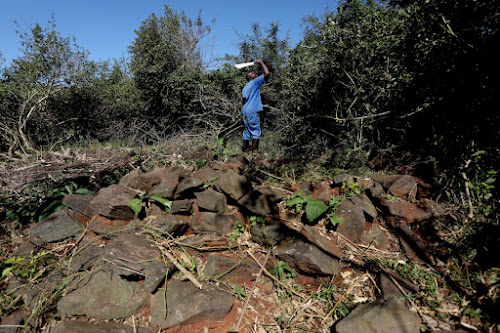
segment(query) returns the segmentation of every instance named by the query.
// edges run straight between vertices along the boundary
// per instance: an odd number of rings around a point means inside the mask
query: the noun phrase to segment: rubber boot
[[[243,140],[242,151],[243,152],[249,152],[250,150],[250,140]]]
[[[252,152],[258,152],[259,144],[259,139],[252,139]]]

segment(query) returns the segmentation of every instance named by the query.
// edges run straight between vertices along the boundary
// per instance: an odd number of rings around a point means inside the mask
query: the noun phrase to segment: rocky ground
[[[290,182],[262,170],[271,162],[239,159],[198,170],[180,165],[158,168],[145,172],[136,167],[116,184],[103,187],[93,194],[67,194],[62,201],[64,207],[3,244],[3,265],[0,332],[34,331],[59,332],[402,332],[478,330],[473,324],[463,319],[459,302],[453,299],[455,290],[442,264],[428,251],[429,242],[417,232],[419,224],[427,224],[448,214],[446,208],[430,199],[429,187],[424,181],[409,175],[373,175],[366,177],[344,174],[320,181]]]

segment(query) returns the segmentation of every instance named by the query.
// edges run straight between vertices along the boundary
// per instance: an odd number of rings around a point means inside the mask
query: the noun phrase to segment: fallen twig
[[[170,261],[175,265],[177,269],[183,273],[195,286],[201,290],[203,289],[202,285],[201,284],[191,272],[181,265],[175,256],[170,253],[170,251],[174,252],[173,251],[167,243],[166,245],[169,249],[163,247],[163,251],[162,252],[168,259]],[[160,250],[162,250],[161,247]]]

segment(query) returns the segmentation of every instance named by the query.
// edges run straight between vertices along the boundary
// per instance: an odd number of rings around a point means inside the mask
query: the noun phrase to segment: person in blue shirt
[[[258,76],[253,72],[246,73],[246,79],[249,81],[243,89],[242,94],[242,104],[243,102],[242,112],[244,124],[243,137],[243,144],[242,151],[247,153],[250,149],[254,152],[258,152],[259,141],[261,134],[259,111],[263,111],[263,107],[260,94],[260,88],[262,84],[269,75],[270,73],[267,67],[261,58],[255,61],[262,67],[263,73],[262,75]]]

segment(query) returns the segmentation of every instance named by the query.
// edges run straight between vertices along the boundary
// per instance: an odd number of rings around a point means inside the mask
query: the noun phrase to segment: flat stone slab
[[[86,195],[72,194],[68,194],[63,198],[62,203],[69,208],[80,213],[85,215],[85,213],[90,203],[95,197],[94,195]]]
[[[129,277],[136,281],[144,281],[143,287],[150,292],[157,288],[159,284],[163,282],[168,268],[166,264],[160,260],[161,256],[160,251],[149,241],[145,235],[138,235],[131,233],[124,233],[113,239],[105,246],[102,259],[113,272],[123,277]]]
[[[393,195],[399,198],[402,198],[408,195],[410,198],[414,198],[417,191],[417,183],[413,177],[409,175],[389,175],[380,174],[376,175],[371,175],[370,178],[379,183],[385,188]]]
[[[363,304],[359,305],[349,313],[347,317],[341,320],[335,327],[337,333],[384,333],[388,332],[395,333],[420,333],[421,320],[419,316],[408,309],[403,302],[393,299],[387,300],[380,300],[370,304]]]
[[[171,214],[167,213],[156,206],[153,206],[150,213],[149,217],[152,218],[150,225],[155,228],[160,232],[164,233],[166,232],[172,234],[181,234],[185,232],[188,228],[190,223],[191,217],[187,215]]]
[[[176,189],[179,184],[180,176],[179,172],[171,172],[167,174],[163,178],[160,183],[153,187],[149,193],[159,195],[163,197],[169,199],[173,199],[174,195]]]
[[[432,212],[424,207],[421,207],[413,203],[405,201],[392,201],[387,203],[387,207],[390,213],[395,216],[403,218],[407,223],[412,223],[422,221],[430,218],[433,216]]]
[[[292,267],[306,274],[319,275],[333,275],[339,272],[341,268],[341,265],[337,259],[319,249],[319,248],[312,244],[304,242],[299,239],[292,239],[288,238],[283,241],[273,250],[273,254],[277,256],[281,260],[287,262]]]
[[[215,183],[216,188],[223,192],[231,198],[236,201],[242,198],[245,194],[251,190],[251,184],[245,176],[240,175],[232,170],[230,170],[224,173],[221,173]]]
[[[201,192],[195,193],[196,201],[200,208],[208,211],[215,212],[220,214],[224,214],[227,208],[227,204],[226,197],[221,193],[211,189]]]
[[[55,242],[64,240],[81,234],[84,230],[82,225],[74,221],[65,209],[62,209],[57,212],[52,214],[47,218],[28,229],[28,232],[32,235],[37,237],[46,242]]]
[[[238,217],[234,215],[222,215],[212,212],[200,212],[193,215],[191,221],[191,227],[194,233],[200,234],[201,233],[209,233],[213,232],[221,235],[225,235],[232,232],[235,224],[238,219]]]
[[[93,275],[86,285],[69,293],[61,298],[57,304],[57,310],[60,315],[65,317],[78,316],[85,316],[95,318],[101,320],[108,320],[116,318],[124,318],[135,314],[147,300],[147,293],[139,283],[122,280],[118,275],[111,272],[107,272],[99,271]]]
[[[224,292],[209,285],[205,285],[203,290],[198,289],[189,281],[182,281],[173,279],[168,282],[166,294],[161,289],[152,297],[151,304],[151,323],[160,326],[164,329],[182,324],[194,323],[202,321],[207,321],[220,320],[228,314],[233,305],[233,298],[231,294]]]
[[[154,333],[158,331],[151,328],[140,326],[131,326],[120,323],[108,322],[95,322],[81,321],[75,320],[77,321],[68,321],[60,322],[49,328],[42,331],[46,333],[52,332],[50,333]]]
[[[99,214],[106,217],[111,218],[125,220],[130,220],[134,218],[134,212],[128,207],[128,203],[133,199],[137,193],[129,188],[121,185],[112,185],[101,189],[90,203],[84,213],[84,215],[91,217]]]
[[[249,281],[255,280],[256,276],[260,270],[259,266],[253,262],[248,262],[244,260],[240,260],[233,258],[225,257],[213,254],[209,254],[207,263],[205,267],[204,275],[217,278],[221,280],[233,283],[243,283]]]

